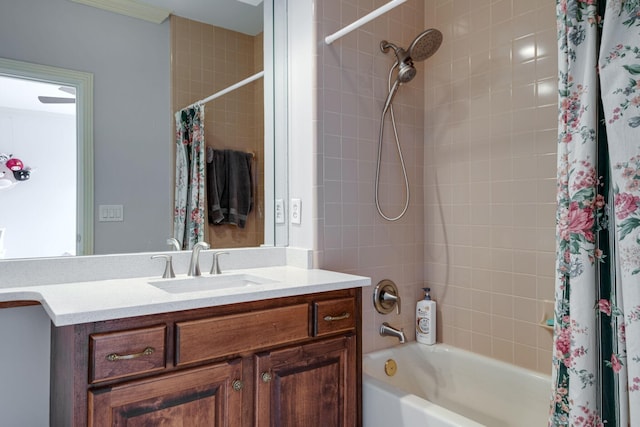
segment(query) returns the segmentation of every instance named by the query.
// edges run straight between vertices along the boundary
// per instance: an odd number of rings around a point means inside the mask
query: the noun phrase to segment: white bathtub
[[[363,427],[546,427],[549,410],[550,377],[489,358],[442,344],[427,346],[414,342],[364,355],[363,360]],[[394,359],[397,365],[397,373],[392,377],[385,375],[384,366],[387,359]]]

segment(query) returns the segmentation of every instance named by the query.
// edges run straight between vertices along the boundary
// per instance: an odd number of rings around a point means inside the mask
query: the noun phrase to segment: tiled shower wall
[[[365,288],[363,298],[363,352],[398,344],[396,339],[378,336],[378,328],[384,320],[406,332],[413,339],[414,308],[422,286],[431,286],[439,305],[439,341],[543,372],[550,372],[552,333],[538,325],[544,313],[552,308],[546,301],[553,299],[557,70],[554,0],[412,0],[326,47],[322,38],[383,4],[384,0],[317,1],[318,60],[318,258],[320,267],[370,276],[374,285],[386,278],[396,281],[403,299],[402,314],[379,315],[371,305],[371,288]],[[411,187],[411,204],[407,215],[398,222],[386,222],[375,212],[374,195],[377,144],[381,110],[387,91],[387,73],[395,58],[380,51],[379,42],[384,39],[406,48],[418,33],[432,26],[442,31],[445,39],[439,51],[425,62],[416,64],[418,77],[401,88],[393,103]],[[404,188],[390,124],[386,122],[380,200],[387,215],[397,214],[403,206]]]
[[[418,73],[415,79],[402,87],[394,100],[394,112],[410,185],[411,205],[406,215],[398,222],[387,222],[378,215],[374,202],[377,150],[381,111],[387,94],[387,75],[395,60],[395,54],[380,52],[380,42],[385,39],[405,48],[424,28],[425,0],[409,0],[401,6],[327,46],[323,41],[325,37],[385,3],[381,0],[321,0],[316,3],[318,43],[317,71],[318,119],[318,217],[317,221],[318,265],[323,268],[369,276],[373,285],[384,279],[391,279],[398,285],[403,302],[403,312],[384,315],[376,313],[372,304],[372,287],[363,289],[363,352],[398,344],[398,339],[379,336],[378,328],[385,321],[398,328],[404,328],[409,338],[413,339],[415,302],[424,277],[424,228],[423,187],[425,64],[417,64]],[[403,209],[405,193],[402,172],[395,148],[391,123],[387,121],[384,132],[385,136],[382,158],[380,202],[386,215],[395,216]]]
[[[171,20],[172,83],[172,103],[174,112],[192,103],[205,98],[262,70],[263,66],[263,33],[253,36],[172,15]],[[205,145],[218,149],[231,149],[255,153],[254,176],[263,177],[264,147],[263,81],[260,79],[205,104]],[[205,238],[213,248],[246,247],[258,246],[264,242],[264,191],[261,180],[257,178],[254,196],[255,202],[244,229],[229,225],[209,226]]]
[[[557,56],[554,0],[426,0],[426,25],[443,31],[445,41],[437,54],[427,61],[425,133],[425,277],[439,303],[440,339],[447,343],[543,372],[550,373],[552,332],[539,326],[543,313],[552,306],[544,301],[553,299],[557,106]]]

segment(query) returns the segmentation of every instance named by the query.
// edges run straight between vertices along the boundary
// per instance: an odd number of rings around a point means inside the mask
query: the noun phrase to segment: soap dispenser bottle
[[[430,292],[430,288],[423,288],[425,295],[424,299],[418,301],[416,308],[416,340],[420,343],[430,345],[436,344],[436,302],[431,299]]]

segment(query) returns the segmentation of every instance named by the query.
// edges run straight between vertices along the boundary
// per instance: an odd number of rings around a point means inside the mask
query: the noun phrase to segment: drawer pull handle
[[[238,391],[242,390],[243,386],[244,385],[242,380],[237,379],[232,382],[232,387],[234,391]]]
[[[345,311],[342,315],[336,316],[332,316],[328,315],[324,317],[324,320],[329,322],[332,321],[337,321],[346,319],[350,317],[350,313],[346,312]]]
[[[116,353],[113,353],[106,356],[106,359],[110,361],[127,360],[135,359],[143,356],[152,355],[156,350],[152,347],[146,347],[142,352],[138,353],[131,354],[125,355],[120,355]]]
[[[272,379],[272,375],[268,372],[264,372],[261,374],[261,378],[264,383],[269,383]]]

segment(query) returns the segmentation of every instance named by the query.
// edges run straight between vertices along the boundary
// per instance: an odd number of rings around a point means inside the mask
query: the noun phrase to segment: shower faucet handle
[[[397,315],[401,313],[401,300],[398,289],[395,283],[388,279],[384,279],[377,284],[374,290],[373,299],[374,306],[379,313],[386,314],[390,313],[395,307]]]
[[[385,291],[383,290],[382,294],[381,292],[381,297],[383,301],[389,301],[396,306],[396,314],[400,315],[401,311],[401,300],[400,296],[393,293],[389,291]]]

